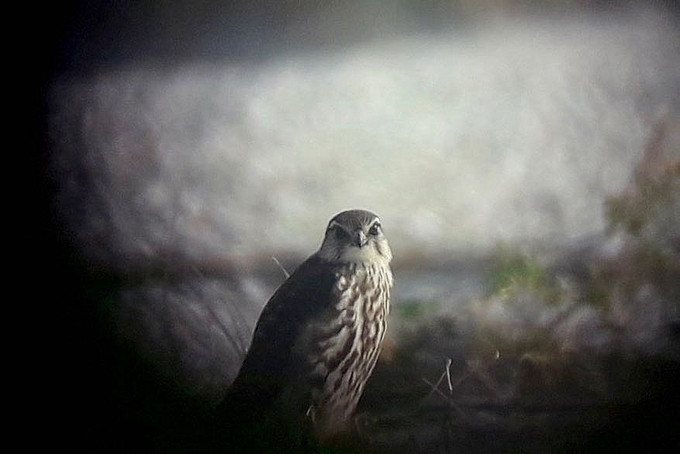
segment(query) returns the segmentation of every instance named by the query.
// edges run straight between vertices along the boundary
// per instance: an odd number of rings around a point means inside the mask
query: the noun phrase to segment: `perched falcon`
[[[392,254],[378,216],[366,210],[349,210],[338,214],[330,220],[320,249],[312,255],[278,288],[263,310],[254,332],[251,345],[238,375],[218,409],[219,427],[226,434],[219,441],[225,451],[247,449],[253,452],[266,450],[283,452],[287,449],[302,449],[317,445],[331,444],[350,428],[351,417],[378,357],[385,331],[393,278],[390,266]]]

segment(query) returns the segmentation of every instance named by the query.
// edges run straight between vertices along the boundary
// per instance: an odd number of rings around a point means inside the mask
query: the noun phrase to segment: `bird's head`
[[[322,245],[317,254],[321,258],[327,261],[337,263],[353,263],[367,265],[371,264],[388,265],[392,258],[392,254],[386,237],[383,232],[380,220],[374,213],[364,210],[348,210],[338,214],[331,219],[328,225]]]

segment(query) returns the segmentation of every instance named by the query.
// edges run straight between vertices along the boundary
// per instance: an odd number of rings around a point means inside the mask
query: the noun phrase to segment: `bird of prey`
[[[218,409],[219,430],[226,434],[219,441],[224,451],[283,452],[333,444],[350,430],[352,415],[379,355],[385,331],[393,278],[390,266],[392,255],[378,215],[366,210],[348,210],[338,214],[329,221],[320,249],[301,264],[277,290],[263,309],[255,329],[250,347],[238,375]]]

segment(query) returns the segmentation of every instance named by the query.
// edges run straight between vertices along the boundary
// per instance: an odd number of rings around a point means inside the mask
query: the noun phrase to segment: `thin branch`
[[[439,386],[443,380],[445,376],[445,371],[439,378],[436,383],[437,384],[433,384],[423,377],[420,378],[432,388],[430,392],[425,398],[426,399],[430,397],[436,392],[437,392],[446,398],[448,396],[446,396],[440,391],[439,390]]]
[[[452,363],[452,359],[451,358],[447,358],[445,369],[446,376],[447,378],[447,382],[449,390],[449,394],[452,396],[453,392],[453,388],[451,378],[450,368]]]
[[[442,374],[442,375],[436,384],[431,383],[430,381],[423,377],[421,377],[422,381],[429,385],[431,389],[430,393],[426,396],[426,399],[433,395],[435,393],[439,394],[441,396],[445,399],[448,399],[448,395],[447,397],[438,387],[442,380],[444,376],[444,374]]]
[[[287,270],[286,270],[275,256],[271,257],[274,261],[279,267],[283,272],[287,280],[290,276],[290,275]]]

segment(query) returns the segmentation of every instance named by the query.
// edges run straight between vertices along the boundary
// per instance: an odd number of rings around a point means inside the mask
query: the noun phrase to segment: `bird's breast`
[[[308,359],[311,367],[312,399],[310,411],[314,424],[321,433],[338,430],[346,424],[355,408],[377,360],[385,333],[392,280],[390,268],[348,265],[337,272],[331,299],[332,304],[314,324],[310,325],[313,334],[308,338],[311,344],[309,351],[313,352]]]

